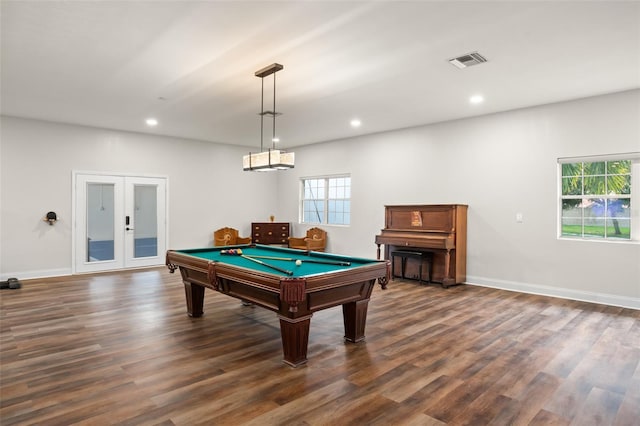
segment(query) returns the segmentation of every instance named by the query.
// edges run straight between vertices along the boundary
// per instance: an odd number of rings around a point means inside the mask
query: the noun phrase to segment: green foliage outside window
[[[562,202],[561,235],[591,238],[622,239],[630,239],[631,233],[631,218],[630,213],[631,195],[631,160],[617,160],[615,161],[583,162],[569,163],[562,164]]]

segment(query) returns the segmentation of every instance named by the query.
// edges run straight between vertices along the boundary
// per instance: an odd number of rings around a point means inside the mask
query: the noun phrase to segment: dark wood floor
[[[1,290],[1,394],[0,421],[1,425],[140,424],[183,425],[253,424],[258,425],[443,425],[640,425],[640,311],[469,286],[457,286],[445,290],[436,285],[420,286],[415,282],[393,281],[387,290],[375,289],[370,303],[366,342],[356,344],[344,343],[341,308],[319,312],[312,318],[308,364],[295,370],[283,364],[277,315],[209,290],[205,296],[205,316],[196,320],[185,315],[184,293],[178,274],[171,275],[163,268],[138,271],[26,281],[20,290]]]

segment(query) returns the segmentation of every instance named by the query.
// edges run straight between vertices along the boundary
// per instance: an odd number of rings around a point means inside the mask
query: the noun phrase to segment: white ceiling
[[[1,113],[7,115],[166,135],[254,147],[260,145],[260,81],[253,72],[277,61],[285,66],[277,75],[277,110],[284,113],[277,122],[282,149],[329,140],[625,90],[640,87],[640,2],[520,1],[374,1],[283,1],[279,2],[155,1],[1,1]],[[474,51],[482,53],[489,62],[460,71],[447,62],[450,58]],[[468,97],[480,93],[487,99],[480,105],[469,105]],[[265,78],[266,101],[271,103],[272,79]],[[144,120],[153,115],[161,123],[152,129],[145,126]],[[356,116],[363,122],[359,129],[350,128],[349,121]],[[270,124],[264,131],[270,136]]]

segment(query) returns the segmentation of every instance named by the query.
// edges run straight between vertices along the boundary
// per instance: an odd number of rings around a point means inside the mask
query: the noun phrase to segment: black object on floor
[[[6,281],[1,281],[0,284],[0,289],[17,289],[21,288],[21,284],[17,278],[10,278]]]

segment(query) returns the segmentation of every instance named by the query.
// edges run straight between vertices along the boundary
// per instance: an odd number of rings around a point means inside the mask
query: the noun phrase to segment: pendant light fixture
[[[260,135],[260,152],[256,153],[250,153],[243,157],[243,171],[269,171],[290,169],[294,167],[294,153],[275,149],[275,143],[278,141],[276,133],[276,117],[282,113],[276,112],[276,73],[283,69],[283,65],[275,63],[255,72],[255,76],[261,78],[261,99],[260,124],[261,128]],[[273,111],[264,111],[264,78],[273,74]],[[265,151],[263,142],[264,138],[264,120],[265,116],[272,118],[272,147]]]

